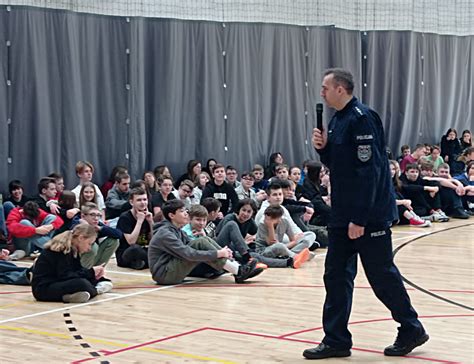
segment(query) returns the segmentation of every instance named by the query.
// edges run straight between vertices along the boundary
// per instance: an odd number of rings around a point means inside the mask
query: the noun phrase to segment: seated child
[[[283,207],[276,205],[271,205],[264,211],[264,221],[259,223],[256,240],[256,251],[264,256],[272,258],[277,258],[281,257],[286,258],[287,262],[286,266],[295,268],[296,269],[300,268],[302,264],[309,260],[311,256],[307,244],[298,242],[287,220],[283,218]],[[289,236],[290,242],[286,244],[282,242],[285,234]]]
[[[420,172],[418,168],[418,164],[408,164],[404,173],[400,177],[402,184],[402,193],[405,198],[409,199],[414,212],[419,216],[426,217],[435,222],[444,222],[449,221],[449,217],[441,210],[441,201],[439,193],[439,184],[436,182],[424,180],[420,177]]]
[[[49,301],[71,303],[81,303],[86,302],[97,295],[110,291],[113,286],[111,282],[104,278],[104,266],[97,266],[88,269],[81,266],[80,255],[89,251],[97,236],[95,228],[87,224],[80,224],[70,230],[56,236],[44,246],[44,250],[37,260],[33,268],[32,293],[37,301]]]
[[[194,240],[190,239],[181,229],[190,221],[183,202],[179,200],[173,200],[166,203],[163,207],[164,221],[160,223],[157,230],[150,243],[148,251],[149,265],[153,279],[160,284],[180,284],[200,262],[204,262],[218,270],[224,270],[234,274],[236,283],[241,283],[250,278],[254,277],[262,272],[262,268],[255,268],[257,262],[252,260],[249,264],[241,265],[232,259],[232,251],[227,247],[222,248],[212,239],[202,236]]]

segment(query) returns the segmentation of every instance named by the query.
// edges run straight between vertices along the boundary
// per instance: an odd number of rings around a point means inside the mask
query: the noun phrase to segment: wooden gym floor
[[[80,363],[84,362],[99,363],[303,363],[302,351],[317,344],[322,339],[321,316],[325,293],[322,279],[325,250],[319,250],[315,259],[298,270],[286,269],[269,269],[249,284],[235,285],[231,276],[225,275],[213,281],[197,279],[169,287],[154,285],[147,271],[134,271],[117,268],[113,261],[107,268],[107,275],[116,285],[112,291],[84,304],[41,303],[34,300],[28,287],[0,285],[0,363]],[[396,262],[403,276],[411,283],[406,285],[413,303],[431,337],[430,341],[405,358],[383,357],[383,348],[394,341],[397,326],[386,309],[373,295],[361,268],[357,279],[350,325],[354,343],[352,358],[331,359],[330,363],[474,363],[473,342],[474,297],[473,271],[474,218],[435,224],[429,228],[395,227],[393,236]],[[31,261],[21,261],[19,265],[28,266]]]

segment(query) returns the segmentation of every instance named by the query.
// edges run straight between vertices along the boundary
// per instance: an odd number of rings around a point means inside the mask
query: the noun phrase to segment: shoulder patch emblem
[[[370,160],[372,156],[372,152],[371,145],[359,145],[357,148],[357,155],[358,159],[362,162],[366,162]]]

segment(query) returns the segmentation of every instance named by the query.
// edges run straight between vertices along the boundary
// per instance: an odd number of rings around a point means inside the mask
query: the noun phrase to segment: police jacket
[[[320,155],[322,161],[330,170],[331,190],[331,214],[329,226],[334,227],[347,227],[350,222],[363,226],[382,228],[390,226],[391,222],[397,219],[397,211],[392,191],[393,187],[390,174],[383,128],[379,115],[353,97],[349,103],[341,110],[336,112],[328,125],[328,142],[325,148],[317,150]]]

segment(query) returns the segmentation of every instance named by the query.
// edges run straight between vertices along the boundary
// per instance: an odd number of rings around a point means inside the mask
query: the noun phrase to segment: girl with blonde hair
[[[45,244],[44,249],[33,268],[32,293],[37,301],[50,301],[72,303],[81,303],[86,302],[97,295],[110,291],[113,287],[111,282],[104,277],[104,266],[98,266],[88,269],[83,267],[80,262],[80,254],[89,252],[97,237],[96,229],[91,224],[78,224],[72,230],[61,233]]]

